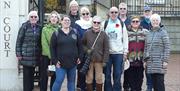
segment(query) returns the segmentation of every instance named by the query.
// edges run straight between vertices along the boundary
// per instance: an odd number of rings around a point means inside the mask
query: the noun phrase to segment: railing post
[[[42,27],[44,20],[44,0],[38,0],[38,4],[39,8],[38,9],[39,21],[39,22]]]

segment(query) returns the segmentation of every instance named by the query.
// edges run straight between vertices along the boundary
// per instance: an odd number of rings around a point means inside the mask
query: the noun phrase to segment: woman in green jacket
[[[50,42],[52,34],[55,31],[59,29],[57,28],[60,28],[59,22],[60,18],[59,14],[55,11],[52,11],[49,16],[47,21],[49,22],[43,27],[42,32],[41,40],[42,48],[42,59],[40,63],[40,91],[47,91],[48,78],[48,74],[47,72],[48,66],[51,62],[50,49],[49,50],[50,46]],[[53,83],[54,83],[55,78],[55,74],[54,73],[51,77],[50,87],[50,91],[51,91]]]

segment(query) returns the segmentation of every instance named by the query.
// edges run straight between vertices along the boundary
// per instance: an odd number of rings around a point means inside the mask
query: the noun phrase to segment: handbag
[[[90,55],[86,55],[85,59],[86,57],[85,62],[84,64],[80,70],[80,73],[84,75],[86,75],[89,69],[89,67],[91,59]],[[91,48],[92,49],[94,49],[94,47],[96,43],[98,38],[99,38],[101,31],[100,31],[97,36]]]
[[[48,71],[47,69],[48,73],[47,71],[49,77],[50,76],[51,76],[55,74],[56,69],[55,65],[52,64],[52,61],[50,61],[50,64],[48,66]]]

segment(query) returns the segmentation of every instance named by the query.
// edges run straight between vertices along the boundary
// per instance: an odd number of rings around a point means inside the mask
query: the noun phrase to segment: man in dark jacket
[[[34,69],[37,63],[40,59],[41,53],[41,27],[37,24],[38,18],[39,20],[38,16],[37,11],[31,11],[28,16],[29,20],[27,22],[23,23],[18,33],[16,44],[16,55],[18,59],[18,60],[23,66],[23,91],[31,91],[33,90],[34,76]]]
[[[69,15],[71,22],[71,27],[73,27],[74,28],[76,20],[79,20],[80,19],[79,12],[78,14],[79,7],[78,3],[74,0],[72,0],[69,5],[70,10]]]
[[[141,19],[141,24],[140,25],[145,29],[150,30],[151,29],[150,16],[152,15],[152,11],[151,7],[147,6],[145,6],[144,9],[143,17]]]

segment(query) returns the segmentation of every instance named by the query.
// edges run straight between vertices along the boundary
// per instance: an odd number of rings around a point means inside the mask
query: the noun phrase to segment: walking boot
[[[93,87],[92,84],[86,84],[87,88],[87,91],[93,91]]]
[[[96,91],[102,91],[102,84],[97,84],[96,82]]]

